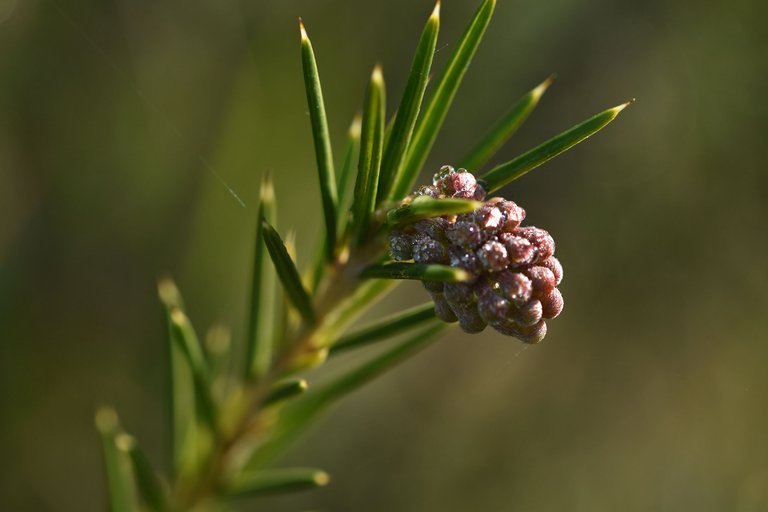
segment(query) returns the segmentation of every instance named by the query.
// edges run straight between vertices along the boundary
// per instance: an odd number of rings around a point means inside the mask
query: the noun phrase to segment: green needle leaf
[[[158,294],[164,306],[164,312],[167,328],[170,370],[171,434],[173,465],[175,475],[185,474],[192,469],[196,459],[198,441],[200,434],[198,424],[196,420],[196,403],[192,371],[182,348],[174,340],[171,318],[171,311],[183,308],[183,302],[180,294],[174,282],[168,278],[162,278],[158,284]]]
[[[484,203],[471,200],[450,198],[442,199],[436,199],[426,196],[419,196],[410,203],[388,211],[387,216],[387,222],[392,226],[399,224],[411,223],[421,219],[435,217],[445,215],[454,215],[471,212],[481,207]]]
[[[316,324],[316,319],[310,296],[304,287],[299,274],[280,236],[268,222],[262,219],[265,244],[286,294],[290,301],[300,314],[305,323],[312,325]]]
[[[311,43],[307,35],[303,22],[299,19],[301,38],[301,52],[305,85],[313,136],[320,183],[321,195],[326,227],[326,248],[328,261],[332,261],[335,253],[337,230],[336,218],[337,202],[336,181],[329,132],[317,65]]]
[[[276,383],[275,385],[263,402],[264,406],[274,405],[275,404],[289,399],[304,393],[308,388],[308,384],[306,380],[298,378],[296,379],[291,379]]]
[[[246,380],[252,378],[259,378],[267,372],[272,354],[272,334],[275,296],[275,285],[273,276],[267,269],[264,253],[265,246],[262,219],[274,224],[276,219],[276,206],[272,180],[270,175],[266,174],[262,179],[254,249],[251,287],[250,306],[246,344],[245,373]]]
[[[305,429],[323,411],[339,399],[359,388],[427,346],[439,332],[449,325],[442,322],[424,329],[365,362],[307,395],[285,409],[275,436],[258,449],[246,464],[245,468],[258,468],[269,462],[276,456]]]
[[[520,177],[540,165],[584,140],[607,125],[625,108],[631,103],[631,101],[616,107],[603,111],[508,162],[500,165],[492,169],[482,177],[489,194]]]
[[[485,0],[480,6],[463,34],[437,84],[435,91],[426,104],[422,115],[418,121],[401,172],[390,198],[397,199],[403,197],[411,190],[416,179],[428,156],[464,76],[478,47],[494,11],[496,0]]]
[[[554,80],[553,74],[543,82],[523,96],[497,123],[470,152],[467,156],[460,160],[460,167],[465,168],[474,173],[484,166],[510,137],[515,133],[528,117],[538,104],[540,99]]]
[[[339,227],[343,225],[344,221],[347,217],[347,212],[345,206],[346,197],[350,187],[350,176],[354,167],[355,157],[359,153],[360,143],[362,118],[359,112],[355,114],[348,132],[348,138],[340,173],[338,179],[338,191],[339,195],[338,200],[339,205],[337,218]]]
[[[361,136],[361,147],[354,195],[353,214],[353,236],[358,244],[362,243],[369,235],[371,221],[375,210],[384,134],[385,100],[385,88],[380,65],[375,65],[366,95]]]
[[[380,340],[391,338],[405,331],[435,319],[434,303],[429,303],[394,314],[358,331],[341,338],[332,345],[330,353],[334,355],[347,350],[361,347]]]
[[[311,468],[288,468],[284,469],[275,469],[241,474],[227,488],[227,494],[233,497],[241,497],[293,492],[312,489],[327,485],[330,481],[329,475],[322,470]]]
[[[213,433],[217,431],[216,408],[212,397],[211,390],[209,371],[199,340],[186,314],[180,308],[175,308],[170,311],[171,331],[172,340],[182,351],[191,370],[195,394],[195,401],[198,406],[200,415],[210,428]]]
[[[166,491],[163,483],[156,471],[152,468],[151,464],[133,437],[125,433],[117,434],[115,441],[118,448],[127,453],[132,464],[135,479],[137,487],[146,505],[154,512],[165,512],[168,508],[168,500]]]
[[[389,263],[385,264],[367,266],[361,273],[361,277],[365,278],[425,280],[445,282],[459,282],[468,281],[471,277],[469,273],[462,269],[453,267],[447,265],[431,264],[407,263]]]
[[[95,424],[100,436],[106,470],[110,508],[111,512],[138,512],[139,508],[138,502],[130,459],[125,451],[119,448],[116,439],[120,432],[118,417],[113,409],[104,407],[99,409],[95,416]]]
[[[397,111],[393,126],[382,161],[378,194],[378,204],[390,198],[396,184],[401,180],[402,166],[413,132],[429,77],[439,29],[439,17],[440,5],[438,1],[422,33],[412,65],[411,70],[402,99]]]

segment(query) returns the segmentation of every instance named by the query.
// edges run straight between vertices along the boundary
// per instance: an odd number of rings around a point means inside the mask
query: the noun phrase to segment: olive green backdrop
[[[537,110],[499,158],[510,157],[598,111],[637,96],[637,103],[591,140],[506,188],[503,194],[526,207],[529,222],[552,232],[565,268],[565,310],[542,345],[527,347],[489,331],[472,336],[455,332],[337,407],[288,457],[290,462],[326,468],[335,478],[331,487],[312,493],[263,501],[263,510],[390,511],[768,511],[768,234],[768,173],[766,167],[768,52],[768,4],[760,0],[718,1],[501,0],[429,163],[432,169],[455,160],[514,100],[554,71],[559,76]],[[93,511],[105,508],[105,485],[92,417],[95,406],[112,403],[155,462],[166,461],[165,340],[154,286],[159,275],[176,277],[198,328],[225,321],[241,335],[259,176],[270,170],[276,178],[281,231],[295,227],[302,262],[319,234],[319,201],[299,59],[297,16],[303,16],[317,53],[337,156],[374,62],[383,62],[392,105],[399,97],[421,27],[432,8],[431,1],[274,0],[270,1],[0,0],[0,509],[11,511]],[[478,1],[444,0],[437,66],[443,65]],[[408,284],[376,310],[427,299],[418,285]],[[247,206],[241,207],[222,182],[227,182]]]

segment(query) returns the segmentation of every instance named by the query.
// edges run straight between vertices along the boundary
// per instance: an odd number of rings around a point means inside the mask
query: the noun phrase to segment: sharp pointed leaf
[[[413,133],[414,128],[429,77],[439,29],[439,2],[438,2],[423,31],[419,42],[405,89],[382,160],[378,194],[378,204],[390,198],[395,185],[400,179],[404,158]]]
[[[438,80],[434,92],[427,102],[417,123],[403,166],[402,172],[395,185],[391,197],[397,199],[403,197],[412,189],[420,171],[424,164],[435,141],[458,89],[483,36],[494,11],[496,0],[485,0],[479,7],[452,54],[445,69]]]
[[[314,325],[316,320],[310,297],[303,285],[299,274],[280,236],[268,222],[262,220],[265,244],[287,297],[308,325]]]
[[[361,135],[361,148],[354,196],[352,225],[353,236],[358,244],[366,240],[369,235],[371,221],[375,210],[384,134],[385,98],[385,88],[381,69],[378,64],[373,71],[366,95],[365,105]]]
[[[523,96],[497,123],[465,157],[460,160],[460,166],[467,169],[476,174],[478,170],[484,166],[502,146],[521,126],[538,104],[540,99],[554,80],[554,76],[550,76],[543,82]]]
[[[338,179],[338,214],[337,218],[340,231],[347,216],[345,205],[348,193],[351,183],[351,178],[352,170],[355,164],[360,145],[362,120],[361,114],[358,111],[355,115],[348,131],[347,145],[345,149],[344,155]]]
[[[247,472],[240,475],[227,487],[227,494],[234,497],[256,496],[270,494],[286,493],[312,489],[327,485],[330,481],[329,475],[322,470],[311,468],[287,468],[285,469],[273,469],[255,472]]]
[[[170,311],[171,333],[172,340],[182,351],[191,370],[195,396],[195,401],[199,414],[211,430],[215,433],[217,427],[216,408],[211,392],[211,387],[209,369],[200,343],[192,325],[185,313],[180,308],[175,308]]]
[[[414,222],[421,219],[435,217],[445,215],[455,215],[472,212],[481,207],[484,203],[472,200],[448,198],[446,199],[436,199],[426,196],[419,196],[410,203],[388,211],[387,216],[387,222],[392,226],[400,224],[405,224]]]
[[[274,191],[271,176],[267,173],[262,179],[253,258],[249,319],[246,343],[245,374],[246,379],[257,378],[264,375],[268,368],[272,353],[272,334],[274,310],[274,277],[267,269],[264,253],[265,249],[262,218],[274,225],[276,218],[276,209]]]
[[[495,167],[482,176],[487,192],[491,193],[495,191],[584,140],[607,125],[631,102],[603,111],[508,162]]]
[[[276,383],[275,385],[267,396],[263,403],[264,406],[269,406],[277,403],[282,402],[299,395],[305,392],[308,388],[308,384],[306,380],[302,379],[290,379]]]
[[[120,432],[119,422],[116,413],[111,408],[101,408],[96,413],[95,422],[101,441],[107,479],[110,512],[139,512],[138,499],[130,459],[125,451],[118,446],[116,440]]]
[[[183,309],[183,302],[180,294],[174,282],[168,278],[162,278],[158,284],[158,292],[164,307],[164,313],[167,329],[170,370],[170,395],[171,413],[170,417],[171,425],[172,465],[175,475],[185,474],[190,471],[195,461],[197,444],[200,434],[198,424],[196,420],[196,411],[194,383],[190,366],[182,348],[174,340],[171,318],[171,311],[178,309]]]
[[[331,356],[344,351],[365,346],[374,342],[391,338],[408,330],[436,319],[434,304],[432,302],[392,315],[360,330],[342,337],[331,346]]]
[[[118,448],[127,453],[130,459],[137,488],[144,502],[149,509],[154,512],[164,512],[168,510],[168,500],[167,491],[163,482],[133,437],[124,433],[117,435],[116,442]]]
[[[326,231],[326,255],[329,261],[334,259],[337,231],[337,199],[336,182],[330,138],[323,98],[317,65],[313,49],[303,24],[300,19],[301,45],[301,52],[306,92],[315,148]]]
[[[361,278],[396,279],[427,280],[445,282],[459,282],[468,281],[471,277],[467,271],[446,265],[432,264],[408,263],[389,263],[385,264],[368,266],[361,272]]]

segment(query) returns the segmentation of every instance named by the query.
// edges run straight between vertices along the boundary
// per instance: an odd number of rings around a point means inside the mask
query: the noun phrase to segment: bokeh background
[[[542,345],[527,347],[489,331],[473,336],[454,333],[339,405],[286,460],[327,468],[335,483],[317,492],[249,504],[258,510],[467,511],[759,511],[768,510],[768,235],[768,172],[766,165],[768,53],[768,4],[760,0],[707,1],[502,0],[429,162],[430,169],[456,160],[514,100],[554,71],[559,77],[532,117],[496,160],[508,158],[598,111],[637,96],[637,102],[597,136],[506,188],[505,195],[526,207],[529,222],[551,230],[565,268],[566,308]],[[96,406],[111,403],[156,462],[166,460],[164,331],[155,292],[156,277],[169,273],[178,280],[198,328],[224,321],[241,336],[259,177],[270,170],[277,180],[281,231],[295,227],[302,263],[319,235],[319,202],[299,59],[296,18],[303,15],[317,52],[337,155],[374,61],[383,62],[392,106],[399,97],[421,27],[432,8],[431,1],[276,0],[270,1],[0,0],[0,510],[104,510],[105,485],[92,418]],[[436,66],[443,65],[478,1],[445,0]],[[419,287],[404,285],[373,314],[426,299]],[[222,183],[227,182],[247,206],[241,207]]]

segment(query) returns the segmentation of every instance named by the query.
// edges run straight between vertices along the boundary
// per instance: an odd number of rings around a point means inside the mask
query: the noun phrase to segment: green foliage
[[[217,345],[215,338],[203,350],[174,283],[164,278],[158,285],[168,331],[170,358],[172,472],[167,482],[154,470],[134,439],[122,431],[112,409],[99,410],[96,422],[103,447],[111,508],[114,512],[184,510],[223,509],[234,503],[233,498],[309,489],[328,484],[329,476],[321,470],[304,468],[278,469],[268,467],[326,408],[428,345],[448,325],[438,321],[432,303],[400,312],[349,334],[348,327],[401,279],[456,282],[469,280],[468,272],[451,266],[387,261],[386,238],[389,230],[426,218],[461,214],[476,210],[481,204],[470,200],[407,196],[429,153],[493,13],[495,0],[484,0],[465,31],[423,109],[422,105],[439,31],[439,2],[430,16],[419,40],[403,96],[390,122],[385,124],[385,86],[380,66],[375,67],[365,96],[363,113],[352,122],[337,182],[318,68],[311,42],[301,24],[301,57],[318,172],[325,233],[308,268],[302,274],[296,266],[295,249],[290,236],[284,242],[276,230],[275,200],[269,175],[263,179],[256,229],[247,323],[243,343]],[[613,120],[626,104],[601,113],[512,160],[491,169],[483,178],[490,193],[587,138]],[[550,83],[549,79],[520,99],[464,159],[465,166],[480,167],[486,163],[532,112]],[[388,346],[322,386],[309,390],[303,371],[323,363],[328,355],[360,348],[381,342]],[[288,303],[280,314],[275,311],[277,280]],[[358,163],[353,197],[348,197],[355,159]],[[351,203],[351,220],[345,205]],[[273,265],[266,264],[265,251]]]

